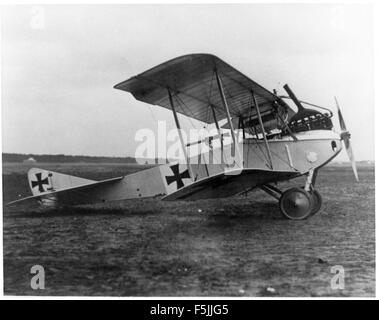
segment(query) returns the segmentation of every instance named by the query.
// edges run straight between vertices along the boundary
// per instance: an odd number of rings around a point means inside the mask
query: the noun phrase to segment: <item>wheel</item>
[[[318,212],[321,208],[322,204],[322,197],[320,193],[315,189],[312,189],[312,190],[307,193],[309,193],[311,197],[312,207],[311,216],[312,216]],[[303,187],[302,187],[303,189],[305,188]]]
[[[315,189],[311,191],[310,191],[312,206],[311,215],[313,215],[317,213],[321,208],[322,204],[322,197],[320,193],[316,190]]]
[[[313,206],[312,200],[310,194],[306,191],[300,188],[295,187],[287,190],[283,193],[279,201],[280,210],[283,215],[287,218],[293,220],[301,220],[305,219],[310,216],[312,212]]]

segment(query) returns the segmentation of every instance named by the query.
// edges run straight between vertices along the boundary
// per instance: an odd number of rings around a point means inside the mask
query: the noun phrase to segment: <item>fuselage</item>
[[[311,130],[293,134],[297,138],[296,142],[292,136],[285,136],[279,139],[272,139],[268,141],[272,162],[272,169],[277,170],[294,170],[303,174],[307,172],[311,169],[316,169],[322,167],[338,155],[342,148],[340,135],[331,130]],[[245,139],[243,145],[243,150],[244,168],[253,168],[266,169],[270,167],[267,151],[263,140]]]
[[[232,153],[233,144],[224,145],[222,149],[219,146],[202,153],[201,156],[191,157],[190,162],[191,170],[196,180],[202,179],[225,171],[231,168],[272,170],[277,171],[294,171],[301,175],[306,173],[310,170],[318,169],[326,164],[339,154],[342,148],[340,135],[332,130],[312,130],[308,131],[295,133],[295,134],[267,140],[268,150],[263,139],[247,138],[237,144],[236,152]],[[230,165],[235,162],[234,166]],[[239,151],[240,156],[237,155]]]

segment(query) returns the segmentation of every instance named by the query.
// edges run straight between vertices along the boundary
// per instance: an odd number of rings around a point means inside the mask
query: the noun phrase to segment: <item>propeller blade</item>
[[[350,141],[348,137],[344,137],[343,139],[345,146],[347,154],[351,163],[355,178],[358,183],[359,181],[359,179],[356,164],[352,148]]]
[[[340,125],[341,131],[346,131],[346,127],[341,111],[336,97],[334,97],[337,108],[339,121]]]
[[[341,137],[344,142],[345,148],[349,159],[351,163],[355,178],[358,183],[359,179],[355,160],[350,139],[350,135],[346,128],[346,125],[341,112],[338,102],[336,97],[334,97],[338,113],[338,115],[341,131]]]

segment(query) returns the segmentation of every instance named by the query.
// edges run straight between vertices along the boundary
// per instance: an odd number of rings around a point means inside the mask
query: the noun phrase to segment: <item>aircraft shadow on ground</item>
[[[45,208],[35,205],[31,207],[13,208],[15,207],[5,208],[4,212],[14,217],[29,218],[45,218],[64,217],[71,216],[75,217],[80,216],[98,216],[102,215],[123,216],[140,216],[157,215],[162,214],[171,209],[170,204],[167,204],[167,209],[164,202],[161,202],[160,205],[153,205],[152,208],[142,208],[133,206],[129,206],[122,203],[116,206],[107,207],[103,205],[99,207],[95,205],[52,208]],[[204,209],[204,211],[196,212],[199,216],[205,216],[210,223],[218,222],[221,223],[229,221],[264,220],[282,220],[283,218],[278,208],[277,203],[268,201],[261,201],[247,204],[236,204]],[[193,215],[192,207],[196,207],[196,202],[191,202],[188,212],[179,212],[175,209],[175,213],[169,213],[176,215]]]

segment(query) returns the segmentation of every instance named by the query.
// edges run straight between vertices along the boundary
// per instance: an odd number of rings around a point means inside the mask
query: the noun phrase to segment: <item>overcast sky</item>
[[[172,114],[168,110],[136,101],[129,93],[113,89],[113,85],[167,60],[189,53],[213,53],[268,89],[275,89],[284,94],[282,87],[287,82],[299,98],[318,104],[334,107],[333,95],[338,97],[352,140],[357,160],[374,159],[374,92],[372,8],[368,5],[252,5],[121,5],[43,6],[44,16],[40,19],[40,9],[27,6],[3,7],[1,52],[2,64],[2,112],[3,152],[95,155],[108,156],[133,156],[137,144],[134,140],[135,132],[141,128],[157,129],[156,120],[166,120],[173,126]],[[338,160],[348,159],[343,151]]]

